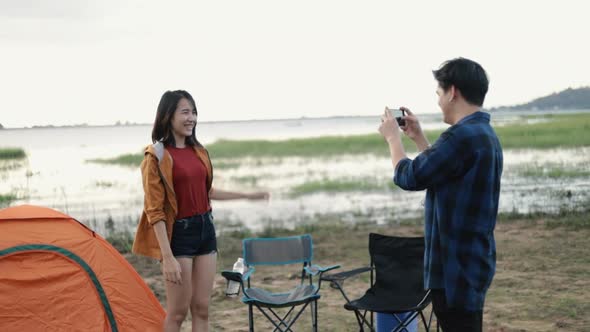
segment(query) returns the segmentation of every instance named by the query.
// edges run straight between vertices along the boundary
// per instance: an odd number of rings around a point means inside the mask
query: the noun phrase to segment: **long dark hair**
[[[152,142],[155,143],[159,141],[163,142],[167,146],[175,146],[175,140],[172,131],[171,121],[174,113],[180,100],[184,98],[189,101],[196,111],[196,105],[194,99],[187,91],[181,90],[176,90],[174,91],[166,91],[161,98],[157,110],[152,132]],[[196,124],[192,131],[192,135],[186,137],[185,144],[192,146],[201,146],[201,145],[196,138]]]

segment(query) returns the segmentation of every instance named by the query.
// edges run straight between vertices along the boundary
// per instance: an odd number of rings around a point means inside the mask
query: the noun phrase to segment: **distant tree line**
[[[570,88],[553,94],[535,99],[528,103],[510,106],[502,106],[489,109],[491,111],[502,109],[535,109],[542,110],[565,109],[590,109],[590,87],[583,87],[574,89]]]

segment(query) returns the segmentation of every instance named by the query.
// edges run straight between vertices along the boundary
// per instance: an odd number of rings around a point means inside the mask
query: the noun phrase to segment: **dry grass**
[[[496,231],[498,257],[496,277],[488,294],[484,315],[484,331],[590,331],[590,240],[590,228],[575,228],[563,226],[548,227],[543,220],[518,220],[499,224]],[[324,265],[336,263],[343,265],[342,270],[366,265],[368,261],[367,243],[369,232],[408,236],[421,234],[422,226],[362,226],[350,227],[333,225],[319,228],[311,233],[314,239],[316,264]],[[224,296],[225,281],[219,274],[216,279],[210,314],[212,331],[248,331],[248,308],[236,298],[228,298]],[[342,308],[344,302],[339,292],[323,283],[319,311],[319,331],[358,331],[354,316]],[[258,268],[253,280],[271,289],[287,289],[296,283],[297,266],[290,270],[278,269],[262,272]],[[165,302],[162,279],[157,264],[131,256],[127,256],[156,294],[161,302]],[[220,238],[220,249],[219,270],[229,269],[235,258],[240,255],[240,238],[227,235]],[[368,274],[345,284],[348,292],[357,295],[361,295],[368,286]],[[307,310],[295,325],[295,331],[310,329],[310,314]],[[273,330],[264,317],[255,311],[256,329],[262,331]],[[190,331],[190,323],[184,322],[183,331]],[[288,231],[278,231],[277,236],[292,234]]]

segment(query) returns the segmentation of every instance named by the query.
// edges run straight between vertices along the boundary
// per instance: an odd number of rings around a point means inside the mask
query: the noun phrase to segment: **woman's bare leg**
[[[216,271],[216,265],[217,253],[211,253],[213,254],[204,255],[195,257],[193,265],[192,278],[192,299],[190,305],[192,320],[192,331],[195,332],[209,331],[209,305],[214,283],[214,279]]]
[[[178,332],[188,312],[191,301],[191,295],[193,291],[192,279],[193,263],[193,258],[188,258],[176,257],[177,260],[181,267],[181,277],[182,283],[176,284],[165,280],[167,312],[166,318],[164,322],[164,332]]]

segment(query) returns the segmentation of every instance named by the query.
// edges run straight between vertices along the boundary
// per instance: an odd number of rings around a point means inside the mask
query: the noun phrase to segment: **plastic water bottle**
[[[240,288],[240,283],[230,280],[227,287],[226,291],[226,295],[229,296],[237,296],[239,292]],[[244,261],[243,263],[243,258],[239,257],[233,266],[233,272],[238,272],[243,274],[245,270]]]

